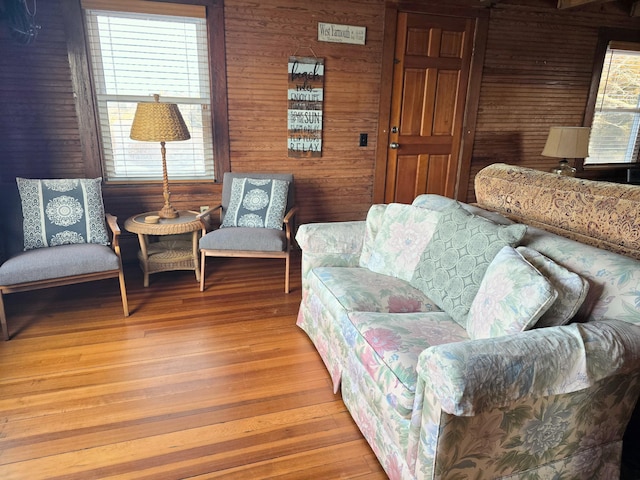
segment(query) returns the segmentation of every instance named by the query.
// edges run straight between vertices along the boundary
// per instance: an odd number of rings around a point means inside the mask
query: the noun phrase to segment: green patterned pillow
[[[226,212],[221,227],[248,227],[277,229],[282,230],[284,214],[286,209],[289,184],[287,180],[255,178],[233,178],[229,205]]]
[[[106,228],[101,188],[101,178],[89,179],[34,179],[16,178],[21,200],[23,214],[24,250],[68,244],[91,243],[107,245],[109,240]]]
[[[411,284],[422,291],[458,323],[466,329],[466,318],[488,266],[500,250],[507,245],[514,247],[520,242],[526,231],[526,224],[498,225],[486,219],[469,213],[457,202],[442,210],[433,237],[424,251],[412,278]]]

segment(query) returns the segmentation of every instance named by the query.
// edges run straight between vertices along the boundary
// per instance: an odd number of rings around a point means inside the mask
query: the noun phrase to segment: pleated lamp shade
[[[563,158],[585,158],[589,156],[588,152],[590,129],[589,127],[551,127],[549,133],[546,143],[541,155],[550,157]]]
[[[159,96],[155,95],[156,102],[144,102],[138,103],[135,114],[130,133],[130,138],[134,140],[143,141],[150,141],[165,142],[189,140],[191,137],[183,118],[176,104],[159,102]]]

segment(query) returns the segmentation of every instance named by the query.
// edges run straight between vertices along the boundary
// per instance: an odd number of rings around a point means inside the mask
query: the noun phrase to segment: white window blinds
[[[204,8],[155,2],[83,0],[91,62],[104,156],[103,172],[108,181],[162,179],[162,167],[159,144],[130,140],[129,134],[137,102],[153,100],[153,94],[160,94],[160,100],[177,104],[184,118],[191,135],[191,141],[166,142],[168,176],[173,179],[212,179],[214,175],[214,164],[211,120],[207,30]],[[152,7],[154,13],[143,13]],[[107,3],[111,9],[101,9]]]
[[[640,145],[640,81],[640,44],[610,42],[606,53],[599,85],[591,131],[589,150],[589,157],[585,160],[585,164],[615,163],[626,163],[637,162]]]

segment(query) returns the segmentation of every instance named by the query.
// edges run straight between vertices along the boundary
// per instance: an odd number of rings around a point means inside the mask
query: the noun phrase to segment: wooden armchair
[[[0,271],[0,320],[4,341],[10,338],[2,295],[7,294],[118,277],[124,316],[129,316],[128,303],[120,253],[119,238],[120,231],[116,217],[106,213],[106,221],[110,237],[110,246],[92,243],[71,244],[30,249],[25,251],[24,246],[23,219],[21,201],[16,184],[0,185]]]
[[[206,257],[285,258],[285,293],[289,293],[290,287],[290,254],[293,240],[294,224],[294,217],[296,212],[293,174],[246,173],[225,173],[223,180],[223,186],[221,203],[200,214],[199,218],[203,224],[203,230],[199,245],[201,254],[200,291],[204,291],[205,273]],[[239,203],[238,191],[233,188],[234,180],[240,181],[251,179],[271,180],[288,182],[288,189],[285,194],[286,200],[286,208],[282,199],[281,204],[283,216],[278,218],[277,225],[273,224],[268,228],[256,227],[261,221],[254,226],[243,226],[242,222],[237,226],[225,225],[225,216],[229,214],[229,208]],[[221,228],[210,231],[210,226],[207,220],[214,211],[219,211]],[[277,202],[272,195],[268,200],[270,205],[261,205],[261,211],[270,210]],[[226,224],[237,223],[227,220]]]

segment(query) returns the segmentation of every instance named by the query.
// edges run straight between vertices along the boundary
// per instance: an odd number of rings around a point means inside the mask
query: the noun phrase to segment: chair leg
[[[288,252],[285,258],[286,265],[285,268],[285,293],[289,294],[290,288],[290,252]]]
[[[2,329],[3,337],[5,341],[7,341],[11,338],[9,336],[5,310],[3,300],[3,295],[1,290],[0,292],[0,321]]]
[[[201,252],[201,256],[200,277],[200,291],[202,292],[204,291],[205,271],[205,263],[206,257],[205,253],[202,249]]]
[[[121,266],[119,274],[119,281],[121,297],[123,308],[124,316],[127,317],[129,316],[129,311],[127,295],[124,276],[123,271]]]

